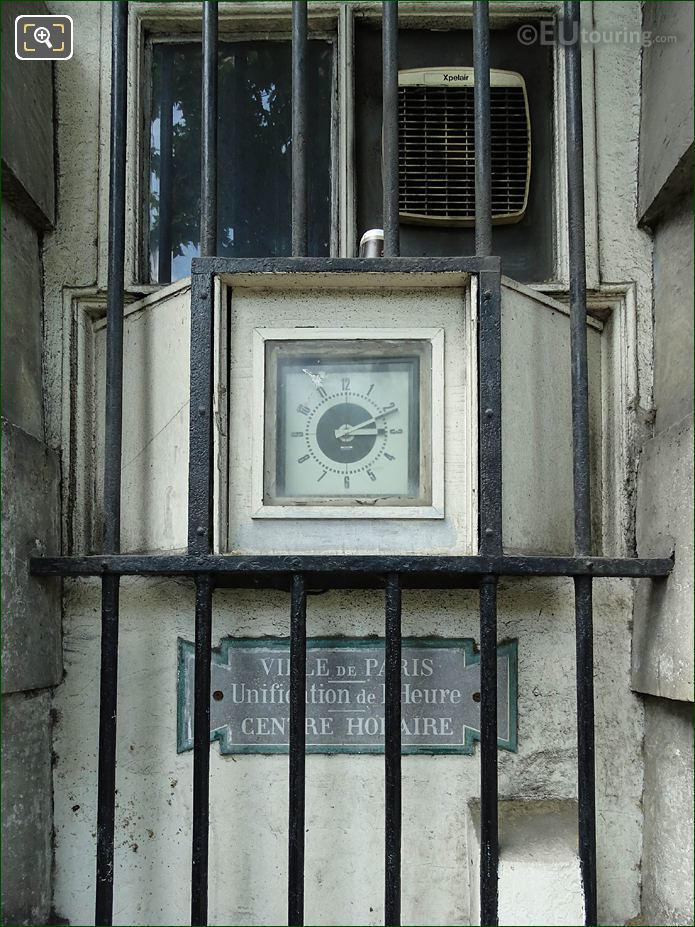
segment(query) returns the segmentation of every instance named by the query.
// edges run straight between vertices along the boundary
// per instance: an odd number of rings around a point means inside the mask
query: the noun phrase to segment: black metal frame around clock
[[[672,559],[616,559],[591,556],[588,410],[580,56],[577,42],[566,45],[567,146],[569,202],[572,401],[575,523],[575,557],[511,557],[503,554],[501,504],[500,260],[491,254],[489,48],[488,3],[473,2],[475,95],[476,257],[453,258],[398,258],[397,2],[383,2],[383,166],[385,253],[383,260],[307,259],[307,169],[306,75],[307,3],[297,0],[292,3],[293,41],[292,239],[294,259],[230,260],[212,256],[193,261],[191,316],[188,553],[180,556],[120,554],[124,259],[128,3],[117,0],[112,5],[113,20],[104,507],[104,554],[90,557],[48,557],[31,560],[34,575],[99,576],[102,583],[102,615],[95,923],[112,924],[113,900],[119,585],[121,576],[189,576],[195,581],[195,662],[191,924],[207,924],[209,800],[209,736],[213,590],[216,584],[289,589],[290,705],[288,924],[303,924],[305,776],[306,595],[313,587],[382,587],[385,593],[386,693],[385,718],[385,924],[400,924],[401,864],[401,588],[406,587],[447,588],[478,585],[480,600],[481,695],[481,924],[496,925],[498,896],[496,647],[497,643],[497,581],[500,576],[569,576],[574,578],[577,654],[579,848],[587,924],[597,924],[594,759],[592,588],[594,579],[610,576],[665,578],[672,569]],[[212,554],[213,500],[213,286],[215,276],[239,272],[251,274],[353,273],[463,273],[476,274],[479,283],[478,344],[479,388],[479,555],[467,557],[354,556],[216,556]],[[201,247],[206,256],[216,252],[217,2],[203,2]],[[579,3],[565,2],[567,36],[578,21]]]

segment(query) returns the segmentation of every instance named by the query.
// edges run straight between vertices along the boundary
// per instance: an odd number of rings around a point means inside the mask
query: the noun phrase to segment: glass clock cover
[[[429,469],[430,451],[431,342],[424,340],[408,339],[401,340],[267,341],[266,348],[264,482],[264,505],[329,504],[428,505],[431,494]]]

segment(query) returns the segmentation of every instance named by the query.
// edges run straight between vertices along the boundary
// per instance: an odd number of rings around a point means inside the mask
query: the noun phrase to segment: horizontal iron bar
[[[294,257],[276,258],[227,258],[221,257],[193,258],[192,265],[192,274],[335,273],[477,273],[484,271],[500,272],[500,258],[495,256],[472,256],[468,257],[424,257],[347,258]]]
[[[673,568],[674,558],[633,558],[518,556],[486,557],[477,556],[443,557],[419,556],[361,556],[357,555],[317,556],[213,556],[116,554],[68,557],[31,558],[30,571],[36,575],[99,576],[106,574],[127,575],[195,575],[199,574],[246,575],[290,574],[300,572],[317,576],[348,573],[353,575],[380,576],[394,572],[416,577],[475,577],[487,574],[501,576],[573,576],[655,578],[668,576]]]

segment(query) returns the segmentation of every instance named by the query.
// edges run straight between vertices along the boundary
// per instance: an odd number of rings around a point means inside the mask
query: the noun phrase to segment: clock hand
[[[363,428],[372,423],[376,424],[376,418],[380,418],[398,411],[397,406],[384,412],[377,416],[374,416],[365,421],[353,426],[342,425],[341,428],[335,430],[335,437],[338,438],[353,434]]]
[[[376,431],[372,428],[364,428],[357,430],[351,429],[349,433],[350,436],[372,436],[383,432],[383,428],[382,430],[377,429]],[[341,438],[347,433],[339,428],[336,432],[336,437]],[[346,426],[342,426],[343,430]]]

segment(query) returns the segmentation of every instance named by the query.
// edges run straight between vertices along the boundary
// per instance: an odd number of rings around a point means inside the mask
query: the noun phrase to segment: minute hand
[[[363,428],[372,423],[376,423],[376,418],[382,418],[399,410],[396,406],[376,416],[374,416],[356,425],[348,427],[344,426],[335,430],[335,437],[341,437],[346,436],[355,432]]]

